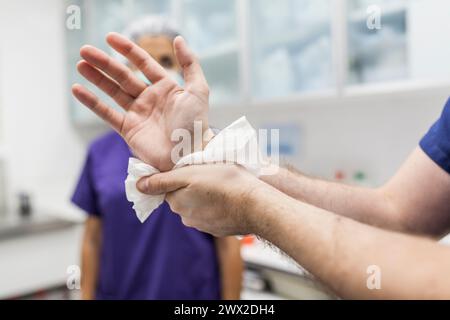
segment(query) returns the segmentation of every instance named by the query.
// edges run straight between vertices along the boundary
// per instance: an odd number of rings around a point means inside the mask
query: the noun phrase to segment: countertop
[[[60,230],[71,227],[77,224],[77,222],[66,219],[58,218],[54,216],[37,213],[31,215],[31,216],[23,218],[16,214],[14,215],[9,213],[0,215],[0,241],[42,233]]]

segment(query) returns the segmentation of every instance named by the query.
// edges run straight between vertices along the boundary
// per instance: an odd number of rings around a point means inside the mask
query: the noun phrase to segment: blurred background
[[[325,178],[369,186],[381,185],[396,170],[439,114],[450,93],[450,43],[446,35],[450,34],[450,2],[445,0],[167,0],[13,0],[0,0],[0,148],[0,298],[75,299],[79,297],[78,291],[68,289],[66,284],[74,274],[70,267],[79,265],[80,240],[85,215],[69,203],[90,141],[108,128],[71,97],[70,87],[73,82],[85,83],[75,71],[80,46],[87,43],[109,50],[104,40],[107,31],[121,31],[132,21],[148,14],[162,15],[174,23],[198,55],[211,88],[211,123],[221,129],[244,114],[256,128],[280,128],[280,149],[282,160],[305,172]],[[326,298],[331,297],[293,263],[255,239],[247,238],[241,247],[245,265],[243,298]],[[81,29],[66,28],[67,9],[71,4],[81,8]],[[380,28],[371,28],[369,19],[380,12]]]

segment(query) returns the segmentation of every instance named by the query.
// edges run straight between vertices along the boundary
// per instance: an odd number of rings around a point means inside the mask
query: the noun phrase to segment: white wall
[[[20,191],[24,190],[32,193],[37,207],[46,211],[57,211],[61,213],[70,213],[71,209],[67,202],[73,187],[84,154],[85,144],[80,136],[70,123],[66,88],[64,44],[65,13],[64,0],[41,0],[37,1],[25,0],[0,0],[0,63],[1,105],[5,140],[7,149],[9,200]]]
[[[439,35],[448,35],[450,31],[449,15],[450,9],[450,2],[447,0],[416,0],[409,3],[408,16],[408,40],[410,56],[409,61],[410,74],[412,78],[429,77],[449,79],[450,65],[450,61],[448,58],[450,55],[450,44]]]
[[[358,170],[367,172],[369,184],[379,185],[389,178],[417,145],[421,137],[438,117],[449,94],[450,88],[439,89],[409,90],[394,93],[355,95],[351,98],[316,100],[312,99],[299,102],[287,102],[283,104],[272,105],[267,104],[261,113],[261,106],[254,106],[243,109],[232,108],[225,110],[211,110],[212,125],[224,126],[241,115],[246,115],[255,126],[271,123],[295,123],[300,127],[299,154],[297,158],[288,160],[302,171],[327,178],[332,178],[335,171],[339,169],[351,174]]]
[[[36,292],[45,289],[64,285],[67,281],[69,275],[67,272],[69,266],[80,265],[79,258],[80,246],[81,248],[82,225],[51,232],[0,241],[0,255],[2,262],[0,265],[0,299],[7,299]]]
[[[4,134],[8,149],[8,172],[10,196],[22,189],[33,193],[37,207],[64,214],[73,212],[68,201],[85,154],[86,140],[86,130],[77,129],[71,124],[67,100],[64,43],[64,2],[60,0],[18,0],[12,1],[0,0],[0,60],[1,106],[3,110]],[[295,103],[289,102],[264,107],[231,108],[211,111],[211,123],[220,127],[228,124],[240,115],[246,114],[256,126],[269,122],[295,122],[300,125],[302,134],[299,141],[300,156],[291,161],[305,171],[329,177],[335,169],[366,170],[372,183],[380,183],[391,175],[416,144],[420,137],[438,115],[450,90],[445,89],[429,91],[412,90],[403,94],[363,96],[346,99],[310,100]]]

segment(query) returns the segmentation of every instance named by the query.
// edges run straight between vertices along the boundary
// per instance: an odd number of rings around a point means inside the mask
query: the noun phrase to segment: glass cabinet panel
[[[127,5],[131,7],[129,19],[134,19],[139,18],[143,16],[154,14],[163,14],[169,16],[171,8],[172,2],[171,0],[167,0],[163,1],[159,0],[125,0]]]
[[[444,0],[348,0],[349,78],[349,84],[358,84],[396,80],[429,80],[450,79],[450,42],[444,40],[440,35],[450,34],[450,1]],[[373,12],[374,5],[378,7],[380,16],[380,28],[368,28],[368,20]]]
[[[198,56],[202,65],[203,69],[211,90],[211,95],[210,100],[212,105],[229,103],[237,101],[240,97],[239,68],[239,52],[237,22],[237,14],[236,1],[232,0],[182,0],[182,33]]]
[[[250,0],[250,25],[252,93],[256,98],[263,98],[284,96],[297,92],[312,91],[330,88],[333,84],[331,26],[331,0]]]
[[[345,85],[355,85],[386,82],[394,80],[429,79],[450,79],[450,42],[444,40],[441,35],[450,34],[450,1],[443,0],[238,0],[71,0],[66,3],[80,6],[82,15],[82,28],[78,30],[66,30],[67,43],[68,83],[87,82],[76,73],[75,67],[79,59],[79,47],[87,42],[110,52],[103,37],[110,31],[122,31],[128,23],[143,16],[153,14],[166,16],[172,20],[198,56],[211,89],[211,106],[241,103],[244,94],[250,89],[250,98],[256,100],[285,97],[294,94],[337,89],[335,79],[346,77]],[[338,18],[345,14],[342,24],[333,35],[347,39],[346,56],[339,61],[333,58],[333,44],[338,42],[332,41],[332,23],[337,23],[336,13]],[[73,116],[76,121],[89,122],[97,120],[90,111],[80,105],[69,93]],[[93,91],[112,105],[116,104],[94,87],[89,85]],[[345,3],[347,8],[335,13],[335,3]],[[344,75],[334,76],[337,70],[347,70]],[[378,13],[380,26],[375,26]]]
[[[348,12],[348,64],[349,68],[348,77],[349,84],[356,84],[403,79],[408,76],[407,33],[407,20],[406,1],[400,0],[347,0]]]

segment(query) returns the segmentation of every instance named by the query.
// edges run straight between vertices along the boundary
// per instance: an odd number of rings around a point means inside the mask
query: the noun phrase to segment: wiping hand
[[[216,236],[241,235],[253,233],[260,220],[261,216],[255,215],[255,211],[250,209],[257,207],[259,202],[257,195],[266,195],[273,191],[271,187],[263,182],[243,168],[237,165],[225,164],[211,164],[207,165],[194,165],[163,173],[156,174],[150,177],[141,178],[136,186],[142,193],[153,195],[166,194],[166,200],[173,211],[181,216],[182,221],[185,225]]]

